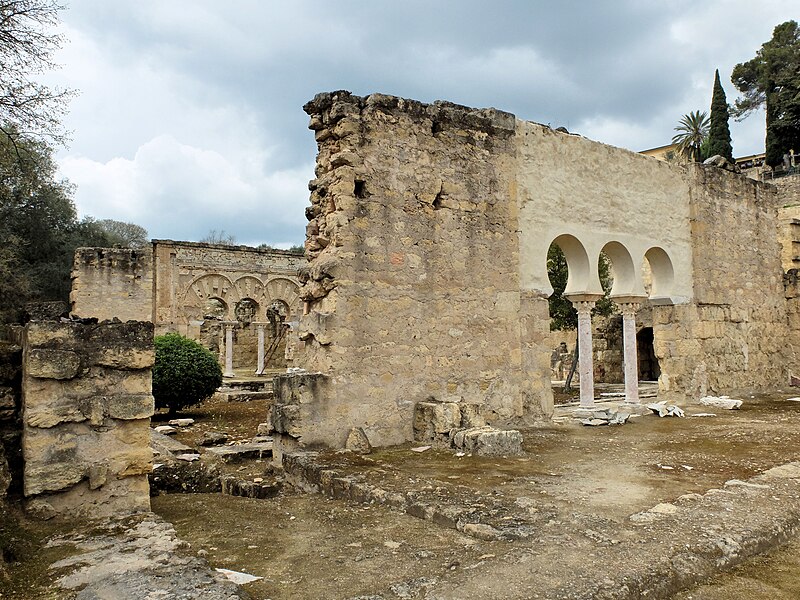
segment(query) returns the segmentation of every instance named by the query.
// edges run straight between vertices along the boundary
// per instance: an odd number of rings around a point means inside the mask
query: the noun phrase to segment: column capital
[[[261,328],[265,327],[271,324],[269,321],[251,321],[251,324]]]
[[[563,294],[567,299],[574,304],[579,303],[594,303],[602,298],[603,298],[603,294],[593,293],[572,293],[568,294]]]
[[[230,321],[224,320],[220,322],[227,328],[232,328],[239,324],[239,322],[237,321]]]

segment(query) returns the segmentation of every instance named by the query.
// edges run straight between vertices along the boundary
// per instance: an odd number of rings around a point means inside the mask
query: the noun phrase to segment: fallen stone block
[[[602,426],[609,425],[609,420],[605,419],[598,419],[594,418],[592,419],[585,419],[580,422],[585,426]]]
[[[210,431],[205,433],[199,441],[199,445],[204,446],[214,446],[223,444],[227,442],[230,437],[226,434],[221,432]]]
[[[171,426],[167,425],[161,425],[163,426],[158,426],[154,428],[155,432],[165,435],[171,435],[176,433],[177,429]]]
[[[246,459],[259,459],[272,456],[273,442],[265,442],[263,443],[248,443],[231,446],[215,447],[208,448],[206,453],[216,457],[227,463],[240,461]]]
[[[518,455],[522,453],[522,434],[516,430],[501,430],[486,426],[488,427],[483,427],[466,429],[457,431],[451,438],[453,443],[456,448],[472,454],[483,456],[501,456]]]
[[[178,418],[180,419],[175,419],[168,421],[168,426],[181,427],[187,427],[195,423],[195,420],[191,418]]]
[[[738,410],[742,404],[742,400],[734,399],[727,396],[722,396],[718,397],[712,396],[706,396],[697,401],[704,406],[711,406],[717,408],[728,410]]]

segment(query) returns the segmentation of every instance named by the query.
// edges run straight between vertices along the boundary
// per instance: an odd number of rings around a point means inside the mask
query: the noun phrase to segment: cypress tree
[[[721,84],[718,68],[715,73],[710,116],[710,126],[708,142],[708,156],[720,155],[733,163],[733,159],[731,139],[728,121],[729,121],[729,112],[725,92]]]

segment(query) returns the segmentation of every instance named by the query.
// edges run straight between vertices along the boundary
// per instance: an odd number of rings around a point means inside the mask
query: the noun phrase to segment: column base
[[[228,378],[230,378],[235,377],[235,373],[226,371],[226,372],[223,373],[223,377]]]

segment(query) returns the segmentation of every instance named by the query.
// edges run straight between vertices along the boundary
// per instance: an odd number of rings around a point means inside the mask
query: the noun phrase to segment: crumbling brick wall
[[[788,382],[788,373],[794,360],[794,354],[785,302],[779,242],[775,233],[777,229],[777,200],[775,188],[720,169],[699,165],[690,165],[686,177],[690,184],[692,257],[694,277],[694,295],[691,303],[675,306],[654,306],[653,311],[656,353],[662,368],[662,391],[691,395],[779,386]]]
[[[149,422],[155,406],[151,392],[151,369],[154,359],[152,323],[130,321],[93,324],[46,322],[30,322],[26,328],[23,341],[22,419],[23,423],[24,492],[31,508],[46,514],[60,513],[79,516],[100,517],[150,509],[147,475],[152,469]]]
[[[302,409],[316,411],[316,416],[294,434],[306,443],[343,444],[350,427],[362,427],[373,444],[383,445],[412,439],[413,404],[426,399],[479,404],[484,418],[492,423],[530,423],[547,417],[553,401],[549,389],[549,350],[537,348],[547,337],[547,300],[520,293],[517,209],[514,192],[515,116],[496,110],[473,110],[447,103],[425,104],[377,94],[362,98],[339,92],[319,95],[306,106],[319,147],[315,180],[309,184],[312,191],[306,249],[311,262],[301,276],[307,313],[301,321],[300,337],[307,342],[299,365],[330,376],[325,397]]]

